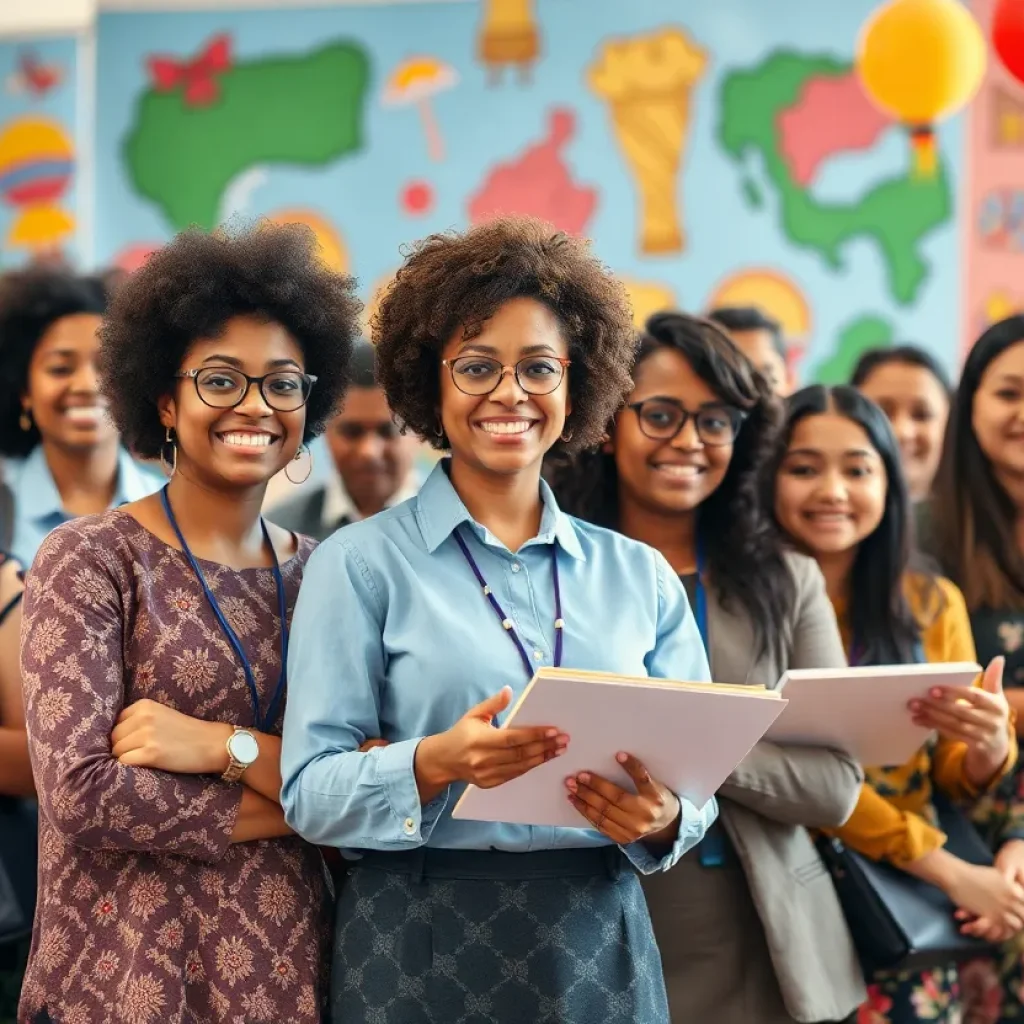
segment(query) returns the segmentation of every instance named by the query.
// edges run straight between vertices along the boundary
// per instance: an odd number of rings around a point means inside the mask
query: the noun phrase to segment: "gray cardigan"
[[[737,856],[764,933],[768,953],[787,1013],[801,1023],[844,1020],[866,997],[863,976],[833,887],[806,829],[840,825],[847,820],[856,805],[863,776],[860,766],[843,754],[823,749],[783,748],[765,741],[758,744],[718,792],[721,820]],[[787,561],[796,584],[797,600],[784,628],[785,664],[769,654],[759,657],[750,623],[740,608],[723,609],[712,586],[706,590],[712,677],[722,683],[758,683],[774,687],[785,669],[845,666],[846,658],[833,611],[818,564],[802,555],[788,554]],[[650,899],[669,987],[693,994],[703,986],[699,974],[715,971],[715,963],[698,955],[700,935],[680,935]],[[672,886],[672,871],[648,888],[648,895]],[[679,877],[688,888],[698,879],[692,866]],[[683,1010],[673,1002],[675,1020]],[[722,1016],[718,1024],[731,1024]]]

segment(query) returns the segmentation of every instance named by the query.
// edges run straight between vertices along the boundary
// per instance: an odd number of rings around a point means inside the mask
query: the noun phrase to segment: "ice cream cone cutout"
[[[417,56],[402,62],[392,73],[387,83],[382,99],[385,104],[391,106],[414,105],[418,108],[427,143],[428,154],[433,161],[438,162],[444,159],[444,143],[431,101],[437,94],[456,85],[459,77],[452,67],[439,59],[431,56]]]
[[[686,245],[678,191],[678,180],[690,122],[690,101],[693,89],[706,70],[708,55],[678,28],[666,28],[652,33],[607,41],[587,73],[591,90],[607,102],[615,138],[634,178],[640,201],[640,251],[647,254],[679,253]]]

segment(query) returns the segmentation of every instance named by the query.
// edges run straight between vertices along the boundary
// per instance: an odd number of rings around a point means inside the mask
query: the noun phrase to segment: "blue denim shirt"
[[[419,739],[449,728],[467,711],[508,684],[518,698],[529,681],[521,657],[480,588],[452,534],[457,527],[537,667],[552,666],[555,616],[550,547],[555,544],[565,622],[563,664],[567,667],[698,681],[711,678],[707,660],[683,587],[661,555],[645,545],[562,514],[546,484],[541,484],[544,508],[539,534],[514,553],[471,518],[439,463],[416,498],[335,533],[314,552],[306,568],[292,624],[288,664],[289,685],[282,748],[283,801],[287,822],[310,842],[341,848],[349,858],[366,849],[398,851],[420,846],[517,852],[608,845],[612,841],[595,830],[454,820],[450,814],[464,786],[457,783],[421,808],[412,764]],[[701,809],[684,800],[677,842],[660,862],[639,842],[624,851],[644,873],[669,867],[699,841],[718,812],[714,799]],[[362,753],[358,749],[367,738],[386,738],[391,745]]]
[[[42,445],[37,445],[24,460],[8,462],[5,468],[5,476],[14,496],[15,516],[12,545],[12,552],[26,568],[30,565],[41,543],[52,530],[74,517],[64,511],[60,496],[46,460]],[[111,507],[115,508],[123,503],[139,500],[159,489],[165,481],[158,472],[139,465],[125,449],[119,451],[117,483]]]

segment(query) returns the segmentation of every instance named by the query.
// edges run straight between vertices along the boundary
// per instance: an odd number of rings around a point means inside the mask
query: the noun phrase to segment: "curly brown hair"
[[[570,442],[557,441],[555,448],[570,453],[598,443],[608,422],[632,387],[630,372],[638,342],[624,286],[590,251],[588,243],[561,233],[543,221],[529,218],[496,219],[461,233],[434,234],[414,244],[382,299],[372,322],[378,378],[394,414],[408,428],[441,449],[444,440],[434,435],[440,401],[440,363],[442,350],[457,329],[467,338],[476,336],[500,306],[515,298],[531,298],[546,305],[558,317],[572,363],[567,377],[572,406]]]
[[[304,441],[321,434],[348,385],[352,340],[358,335],[361,304],[354,293],[355,279],[331,271],[321,259],[314,234],[303,225],[261,223],[247,229],[209,234],[198,229],[187,229],[158,251],[119,287],[101,330],[100,368],[102,387],[125,443],[141,457],[158,458],[166,436],[158,415],[158,400],[172,390],[184,355],[196,340],[216,337],[235,316],[252,316],[280,324],[292,335],[303,352],[306,371],[318,378],[307,403]]]

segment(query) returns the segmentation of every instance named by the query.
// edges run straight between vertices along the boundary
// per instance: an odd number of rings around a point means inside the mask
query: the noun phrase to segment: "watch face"
[[[257,759],[259,752],[258,743],[253,735],[247,731],[234,732],[228,742],[228,749],[232,758],[243,765],[250,765]]]

